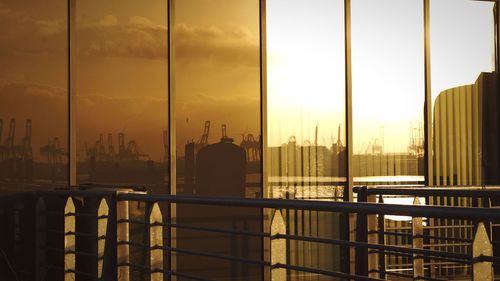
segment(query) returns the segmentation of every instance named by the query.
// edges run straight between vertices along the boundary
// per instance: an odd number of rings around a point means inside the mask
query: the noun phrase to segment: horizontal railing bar
[[[168,271],[164,270],[159,270],[159,272],[165,273],[169,275],[172,275],[185,278],[188,279],[202,281],[214,281],[216,280],[210,279],[208,279],[195,276],[183,273],[177,272]]]
[[[474,263],[481,262],[487,261],[485,262],[490,262],[496,265],[500,265],[500,256],[493,256],[479,255],[479,256],[472,259],[473,264]]]
[[[384,274],[389,275],[405,278],[409,278],[413,279],[413,275],[406,274],[402,273],[387,271],[384,272],[386,273]],[[374,272],[381,272],[378,270],[374,270]]]
[[[437,240],[446,240],[451,241],[464,242],[471,243],[474,241],[471,239],[466,238],[448,237],[439,236],[429,235],[417,235],[413,237],[416,238],[425,238]]]
[[[372,249],[368,251],[370,254],[375,253],[384,253],[386,255],[400,256],[405,257],[413,257],[413,255],[412,254],[397,252],[385,250],[373,249]]]
[[[98,219],[104,219],[109,217],[106,215],[97,216],[97,214],[95,213],[89,213],[77,212],[73,212],[65,213],[61,211],[62,212],[50,211],[43,211],[39,213],[41,214],[45,214],[53,216],[62,216],[66,217],[70,216],[83,217],[95,217]]]
[[[117,245],[129,245],[135,247],[145,248],[149,248],[150,247],[149,244],[141,243],[137,242],[127,241],[119,240],[121,241],[117,241]]]
[[[424,247],[458,247],[456,246],[465,247],[469,247],[473,246],[469,243],[432,243],[430,244],[424,244]]]
[[[136,268],[142,270],[140,271],[144,270],[148,270],[150,269],[146,266],[133,263],[129,263],[123,262],[124,263],[120,263],[116,266],[120,267],[123,266]]]
[[[444,230],[450,228],[462,228],[466,229],[475,227],[472,225],[460,225],[457,224],[453,225],[444,225],[438,226],[440,225],[426,226],[422,227],[425,229],[429,229]]]
[[[183,273],[159,269],[155,268],[156,269],[150,269],[149,267],[132,263],[121,263],[117,265],[120,266],[134,267],[140,269],[141,271],[145,271],[149,273],[154,273],[158,272],[166,274],[171,275],[177,276],[193,280],[204,281],[214,281],[216,280],[202,278]]]
[[[427,238],[437,240],[445,240],[461,242],[472,242],[472,239],[465,238],[449,237],[433,235],[424,235],[426,234],[421,235],[417,235],[413,236],[413,234],[405,232],[388,231],[384,231],[383,234],[387,235],[400,236],[404,236],[410,238]],[[380,232],[376,230],[375,230],[367,232],[370,234],[379,234]]]
[[[185,225],[179,224],[173,223],[175,224],[167,223],[156,223],[152,225],[160,225],[164,226],[169,227],[184,229],[196,230],[208,232],[224,233],[231,234],[247,236],[266,237],[271,237],[271,233],[259,232],[244,231],[234,230],[222,229],[212,228],[200,227]]]
[[[94,280],[98,280],[98,278],[92,274],[81,271],[73,270],[75,269],[70,269],[66,270],[62,267],[49,264],[48,263],[47,268],[58,270],[65,273],[74,273],[79,275],[83,275],[87,277],[93,278]]]
[[[121,220],[117,220],[117,222],[118,224],[125,223],[135,224],[148,225],[150,224],[150,222],[145,220],[126,219],[119,219]]]
[[[413,275],[411,275],[400,273],[388,271],[384,271],[385,274],[388,275],[392,275],[405,278],[413,278]],[[380,273],[381,271],[377,269],[374,269],[369,271],[371,273]]]
[[[227,260],[250,264],[265,266],[271,266],[271,263],[266,261],[252,259],[244,258],[233,256],[221,254],[210,253],[190,250],[184,249],[176,248],[165,246],[154,245],[149,248],[152,250],[160,249],[168,251],[174,251],[180,253],[192,255],[202,256],[214,258]]]
[[[69,269],[64,271],[66,273],[74,273],[78,275],[82,275],[95,280],[99,280],[100,279],[92,274],[81,271],[76,270],[72,269]]]
[[[428,256],[429,258],[436,257],[452,258],[464,260],[464,262],[471,259],[470,255],[457,253],[436,251],[424,249],[411,248],[407,248],[396,246],[384,245],[376,244],[372,244],[364,242],[351,241],[332,239],[299,236],[293,235],[280,234],[276,234],[270,239],[287,239],[300,241],[315,242],[330,244],[334,244],[346,246],[368,248],[374,249],[412,254],[419,254]]]
[[[92,253],[79,251],[69,250],[68,251],[64,251],[64,254],[73,254],[77,255],[93,257],[97,257],[98,259],[102,259],[103,257],[98,255],[97,253]]]
[[[396,232],[388,231],[384,231],[383,234],[388,235],[399,236],[412,237],[412,233],[402,232]],[[379,234],[382,233],[376,230],[374,230],[367,232],[370,234]]]
[[[460,259],[451,258],[441,257],[431,257],[423,255],[417,255],[413,257],[415,258],[413,259],[427,259],[439,261],[445,261],[451,263],[463,265],[468,266],[466,265],[471,265],[474,263],[470,260],[464,261]],[[428,264],[433,264],[432,262]]]
[[[292,209],[316,211],[338,212],[343,213],[356,213],[377,214],[422,217],[445,218],[474,219],[484,219],[491,220],[500,219],[500,211],[488,208],[466,207],[462,207],[410,205],[372,203],[338,202],[313,201],[303,200],[263,199],[254,199],[227,197],[224,198],[163,195],[117,194],[117,200],[122,201],[128,201],[158,202],[165,201],[172,203],[179,203],[205,205],[244,207],[269,208],[274,209]]]
[[[492,187],[488,189],[484,189],[481,187],[445,187],[447,188],[439,187],[399,187],[396,186],[392,187],[368,187],[366,191],[368,195],[397,195],[420,196],[443,197],[500,197],[500,187]],[[358,186],[353,188],[353,192],[359,193],[362,188]]]
[[[60,234],[63,235],[67,235],[85,237],[95,238],[99,240],[102,240],[106,238],[106,235],[103,235],[99,236],[96,234],[89,233],[79,232],[70,231],[66,232],[58,230],[50,229],[45,230],[50,233]],[[42,229],[38,230],[41,231],[45,231]]]
[[[426,238],[438,240],[445,240],[461,242],[472,242],[472,239],[460,238],[453,237],[449,237],[430,235],[419,235],[413,236],[413,234],[412,233],[398,232],[394,232],[386,231],[382,234],[388,235],[399,236],[403,236],[411,238]],[[367,232],[370,234],[379,234],[380,232],[376,230],[372,231]]]
[[[270,268],[272,269],[279,268],[297,271],[311,273],[319,274],[323,275],[336,277],[344,279],[352,280],[371,281],[380,281],[384,279],[369,278],[371,277],[369,277],[357,275],[351,275],[346,273],[340,272],[335,272],[318,269],[311,268],[300,266],[292,265],[277,263]]]
[[[89,198],[100,198],[105,197],[112,196],[120,189],[110,190],[101,190],[89,189],[81,190],[77,189],[73,190],[61,190],[57,190],[35,191],[30,193],[39,196],[44,196],[51,197],[60,196],[69,197],[69,196]]]
[[[267,216],[260,217],[254,216],[239,216],[235,217],[221,216],[212,216],[209,218],[205,218],[201,217],[194,219],[196,218],[188,218],[190,219],[183,218],[183,222],[195,223],[202,222],[200,223],[215,222],[221,222],[223,221],[232,222],[237,218],[239,223],[240,222],[259,222],[263,219],[261,218],[267,219]],[[116,222],[120,223],[143,224],[143,225],[147,224],[148,225],[150,224],[149,220],[127,219],[121,219]]]

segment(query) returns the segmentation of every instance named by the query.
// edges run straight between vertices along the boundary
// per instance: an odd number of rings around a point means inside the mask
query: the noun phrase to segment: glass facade
[[[65,187],[73,183],[82,186],[143,187],[151,193],[199,196],[294,199],[336,201],[351,199],[354,185],[414,185],[449,186],[499,184],[500,151],[498,66],[498,8],[493,1],[451,0],[218,0],[121,1],[117,0],[27,1],[0,0],[0,189],[7,192]],[[177,222],[198,226],[261,232],[277,213],[283,217],[287,234],[334,238],[354,234],[352,222],[349,234],[338,226],[345,218],[338,214],[289,210],[270,214],[244,209],[184,206],[177,208]],[[269,255],[261,238],[234,240],[225,235],[202,236],[186,229],[177,231],[175,243],[182,248],[204,250],[231,256],[236,251],[249,259]],[[343,248],[289,240],[285,250],[288,264],[336,270],[340,259],[348,258]],[[179,271],[220,279],[226,277],[212,268],[229,269],[237,276],[262,276],[261,267],[243,266],[179,254],[175,261]],[[427,203],[468,206],[472,203],[458,198],[448,201],[433,197]],[[148,213],[146,207],[130,204],[136,218]],[[291,279],[304,280],[305,275],[296,275]],[[142,241],[141,233],[130,241]],[[393,227],[405,227],[399,221]],[[436,222],[446,227],[449,222]]]
[[[204,195],[196,186],[196,154],[203,146],[230,141],[243,150],[245,161],[243,187],[238,197],[262,197],[261,164],[265,159],[268,187],[265,196],[280,197],[280,187],[295,182],[313,183],[330,182],[342,186],[351,177],[357,185],[370,182],[389,183],[426,183],[426,170],[432,168],[433,180],[439,185],[477,184],[482,182],[479,169],[483,160],[478,146],[482,144],[479,107],[484,106],[484,94],[476,94],[495,81],[496,36],[494,4],[488,1],[429,1],[429,32],[425,33],[423,1],[349,1],[349,15],[346,19],[344,1],[287,2],[273,1],[241,1],[221,2],[214,6],[203,1],[175,3],[175,29],[172,35],[174,92],[169,106],[168,11],[165,1],[125,4],[110,0],[104,2],[76,1],[73,33],[75,58],[70,69],[68,59],[68,7],[63,1],[52,0],[33,16],[33,7],[6,0],[1,4],[3,18],[2,41],[2,164],[2,178],[7,182],[43,181],[65,183],[68,177],[68,75],[72,77],[75,105],[77,183],[147,184],[157,192],[167,192],[169,146],[175,146],[176,157],[177,193]],[[424,121],[426,84],[430,85],[432,120]],[[432,167],[423,162],[426,141],[433,144]],[[175,128],[169,131],[168,107],[175,108]],[[303,14],[315,14],[314,21],[295,20]],[[426,35],[429,39],[429,55],[424,55]],[[175,135],[175,144],[168,143],[169,132]],[[262,152],[262,134],[266,138],[267,148]],[[258,9],[264,4],[267,8],[265,16]],[[427,129],[432,132],[432,139],[425,139]],[[261,120],[262,108],[266,109],[266,120]],[[265,36],[264,45],[260,45],[261,30]],[[346,147],[349,135],[354,147]],[[205,14],[206,9],[218,11],[210,15]],[[345,34],[347,20],[350,24],[349,34]],[[352,105],[347,104],[346,96],[352,97]],[[306,192],[301,197],[317,197]],[[429,66],[426,79],[425,60]],[[261,123],[268,129],[261,133]]]

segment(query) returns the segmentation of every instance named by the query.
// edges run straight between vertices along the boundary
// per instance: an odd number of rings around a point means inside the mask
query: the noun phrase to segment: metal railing
[[[475,207],[409,205],[360,202],[337,202],[302,200],[191,197],[137,193],[131,190],[61,190],[26,194],[34,204],[26,204],[34,215],[33,237],[34,261],[33,280],[267,280],[328,280],[332,278],[350,280],[414,279],[429,280],[443,280],[445,276],[434,275],[429,269],[429,264],[437,261],[471,266],[469,278],[475,280],[494,280],[493,265],[500,265],[500,256],[494,256],[491,235],[487,227],[493,222],[500,221],[500,211],[491,208]],[[309,212],[319,214],[338,214],[342,217],[356,216],[356,240],[341,236],[329,237],[316,233],[303,233],[291,231],[290,217],[286,210]],[[430,219],[448,219],[469,220],[473,226],[473,237],[459,241],[470,245],[471,252],[450,251],[450,248],[433,248],[426,244],[429,235],[424,232]],[[321,259],[293,263],[289,256],[305,254],[310,244],[335,247],[325,253],[341,252],[334,257],[349,255],[349,249],[354,249],[356,255],[350,259],[355,261],[355,272],[349,272],[348,266],[323,266]],[[392,233],[382,226],[386,216],[408,216],[411,232],[396,234],[409,237],[411,247],[387,244],[384,238]],[[406,257],[410,264],[406,272],[387,269],[386,258],[389,254]],[[376,191],[364,188],[358,198],[373,196]],[[348,227],[341,223],[331,227],[340,228]],[[497,190],[487,196],[500,196]],[[433,237],[437,239],[447,239],[451,237]],[[186,216],[189,211],[196,216]],[[16,254],[8,251],[7,256]],[[210,263],[211,268],[203,268]]]
[[[366,235],[376,234],[378,241],[387,245],[400,245],[412,248],[416,245],[421,248],[451,252],[455,252],[466,255],[473,255],[474,230],[478,222],[464,219],[432,218],[427,218],[423,224],[415,223],[412,218],[400,219],[388,218],[383,216],[378,216],[376,230],[372,227]],[[354,188],[354,192],[358,194],[358,202],[376,202],[381,203],[399,201],[405,201],[411,205],[439,205],[465,207],[471,207],[498,208],[500,201],[500,187],[474,186],[435,187],[409,186],[367,186]],[[471,264],[456,263],[447,261],[436,261],[424,260],[423,268],[427,275],[435,278],[439,276],[448,278],[453,277],[457,279],[467,277],[472,274]],[[379,262],[384,270],[381,275],[392,274],[403,274],[407,271],[413,271],[413,260],[409,257],[387,254],[389,255],[379,255]],[[493,255],[498,255],[500,244],[500,221],[492,220],[485,222],[485,228],[491,240]],[[494,270],[500,271],[498,264]]]

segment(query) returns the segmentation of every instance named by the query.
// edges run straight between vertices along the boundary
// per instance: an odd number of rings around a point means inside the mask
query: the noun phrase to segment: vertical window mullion
[[[424,135],[425,148],[424,152],[425,166],[425,182],[426,186],[430,186],[434,185],[433,160],[432,151],[433,153],[433,147],[432,104],[431,74],[430,41],[430,0],[424,0],[424,67],[425,75],[424,74],[425,83],[424,125],[425,130]]]
[[[77,183],[76,178],[77,154],[76,147],[76,114],[75,110],[76,102],[75,82],[76,75],[75,71],[76,49],[76,0],[68,0],[67,7],[68,47],[68,102],[68,168],[69,186],[76,186]]]
[[[175,90],[174,86],[175,76],[174,68],[175,50],[174,32],[175,26],[175,0],[167,0],[168,2],[167,12],[168,18],[167,22],[168,36],[167,40],[168,56],[168,114],[169,124],[168,128],[169,142],[169,192],[172,196],[176,194],[176,156],[177,158],[176,149],[176,142],[175,105],[174,107],[175,99]]]
[[[353,201],[352,186],[353,188],[352,160],[353,153],[352,148],[353,148],[352,131],[352,73],[351,50],[351,0],[345,0],[345,13],[344,15],[345,23],[345,80],[346,78],[345,84],[346,94],[345,92],[346,100],[345,108],[346,116],[346,132],[347,168],[347,182],[346,186],[348,190],[344,196],[346,201]]]

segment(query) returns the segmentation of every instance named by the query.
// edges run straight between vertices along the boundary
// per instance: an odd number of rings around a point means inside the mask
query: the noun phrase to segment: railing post
[[[368,237],[368,243],[373,244],[378,244],[377,219],[377,215],[372,214],[367,217]],[[378,266],[379,261],[378,259],[379,253],[375,252],[368,252],[368,276],[371,278],[379,278],[379,271],[378,273],[379,264]],[[376,203],[376,195],[367,195],[367,202]]]
[[[46,206],[45,201],[43,197],[39,197],[36,204],[36,225],[35,229],[36,233],[35,238],[36,236],[36,267],[35,271],[37,281],[41,281],[46,279],[46,255],[45,251],[46,241],[46,216],[45,214],[46,210]]]
[[[286,248],[286,240],[282,238],[276,239],[272,237],[278,234],[286,234],[286,230],[285,223],[281,214],[281,211],[275,210],[273,218],[271,224],[271,266],[279,264],[286,264],[286,259],[287,255]],[[271,281],[287,281],[286,269],[282,268],[271,268]]]
[[[128,246],[129,238],[129,201],[117,201],[116,205],[117,207],[117,215],[116,213],[117,221],[117,264],[118,268],[117,275],[117,279],[121,281],[129,281],[130,276],[129,257],[129,244]]]
[[[166,227],[167,231],[168,238],[166,242],[167,244],[167,259],[168,259],[166,264],[167,268],[166,267],[167,271],[171,272],[175,270],[176,270],[176,261],[173,257],[172,248],[175,247],[176,243],[175,238],[176,240],[176,234],[175,229],[171,228],[172,223],[176,221],[176,218],[172,215],[176,213],[174,212],[173,211],[173,207],[174,208],[170,202],[167,202],[166,206],[167,218],[166,216],[167,229]],[[166,277],[168,281],[176,281],[176,277],[170,274]]]
[[[230,236],[230,241],[231,255],[234,256],[238,256],[238,240],[236,235],[232,234]],[[230,274],[231,280],[236,280],[238,275],[238,264],[234,261],[230,263]],[[237,229],[236,221],[232,221],[232,229],[235,230]]]
[[[149,222],[150,223],[149,228],[150,239],[149,243],[150,247],[150,266],[151,272],[150,281],[163,281],[163,229],[163,220],[161,212],[158,203],[154,203],[152,207]]]
[[[378,219],[378,243],[381,245],[385,245],[385,215],[383,214],[379,214]],[[381,279],[385,279],[386,277],[386,262],[385,251],[380,249],[379,254],[379,278]],[[379,196],[379,203],[383,204],[384,203],[383,196],[381,193]]]
[[[368,276],[368,249],[365,247],[356,246],[355,251],[355,274],[363,276]],[[356,242],[368,242],[368,223],[367,214],[362,212],[358,212],[356,220]],[[367,202],[367,187],[366,186],[358,188],[358,202]]]
[[[412,217],[412,245],[414,249],[423,249],[423,221],[422,217]],[[419,277],[424,277],[424,261],[423,257],[419,257],[414,254],[413,257],[413,276],[416,281]],[[414,200],[413,205],[421,205],[419,198],[415,196]]]
[[[109,209],[108,205],[105,198],[102,198],[98,208],[97,217],[97,243],[98,247],[97,248],[98,266],[97,270],[98,274],[98,278],[102,278],[104,257],[106,241],[107,237],[106,237],[108,221]]]
[[[478,262],[475,260],[481,256],[493,256],[492,244],[487,232],[486,228],[483,222],[479,222],[474,235],[472,248],[473,268],[473,280],[493,280],[493,271],[492,262],[486,261],[482,261]]]
[[[74,281],[76,276],[75,271],[75,233],[75,206],[72,198],[68,197],[65,207],[64,212],[64,281]]]

